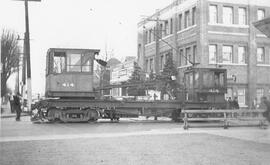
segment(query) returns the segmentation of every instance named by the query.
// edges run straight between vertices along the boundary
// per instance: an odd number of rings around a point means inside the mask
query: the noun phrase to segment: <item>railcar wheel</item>
[[[97,111],[93,109],[89,109],[88,112],[88,121],[90,122],[94,122],[98,120],[99,116],[99,115],[98,111]]]

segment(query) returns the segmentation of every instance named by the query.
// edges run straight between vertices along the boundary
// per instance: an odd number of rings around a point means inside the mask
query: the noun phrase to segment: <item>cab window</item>
[[[54,58],[53,62],[54,60],[53,67],[53,73],[61,73],[65,72],[65,66],[66,62],[65,61],[66,57],[65,52],[55,52],[54,54]]]
[[[67,72],[81,72],[81,54],[68,54],[67,57]]]
[[[67,72],[92,72],[92,70],[93,62],[90,54],[78,54],[72,53],[74,54],[68,54],[67,57]]]

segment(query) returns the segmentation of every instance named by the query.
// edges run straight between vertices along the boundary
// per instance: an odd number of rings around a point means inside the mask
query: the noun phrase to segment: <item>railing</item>
[[[223,110],[182,110],[182,112],[181,112],[184,116],[183,121],[184,119],[184,129],[188,129],[190,126],[190,122],[193,121],[202,121],[207,122],[211,121],[222,122],[223,124],[224,129],[226,129],[230,126],[237,126],[238,124],[239,123],[244,122],[245,125],[257,125],[261,127],[259,128],[265,128],[269,125],[265,117],[263,117],[263,113],[267,110],[260,109],[250,110],[237,110],[239,109],[233,110],[229,110],[225,109]],[[258,123],[247,123],[247,121],[251,121],[260,122]]]

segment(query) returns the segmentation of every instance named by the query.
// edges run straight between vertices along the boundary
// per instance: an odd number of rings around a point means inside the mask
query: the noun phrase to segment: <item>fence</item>
[[[182,110],[182,112],[180,112],[184,114],[184,129],[188,129],[190,126],[190,122],[200,121],[209,122],[211,121],[222,122],[223,124],[224,129],[226,129],[230,126],[237,126],[237,123],[243,123],[248,126],[255,125],[261,126],[259,127],[261,128],[265,128],[269,125],[265,117],[263,117],[263,113],[267,110],[260,109],[252,110],[229,110],[223,109],[225,110]],[[250,123],[248,121],[252,121],[256,123]]]

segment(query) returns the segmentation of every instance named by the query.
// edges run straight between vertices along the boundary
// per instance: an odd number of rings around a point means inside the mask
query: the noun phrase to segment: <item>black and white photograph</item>
[[[0,105],[0,165],[6,165],[270,165],[270,0],[86,0],[0,0],[0,51],[1,57],[0,70],[1,74]]]

